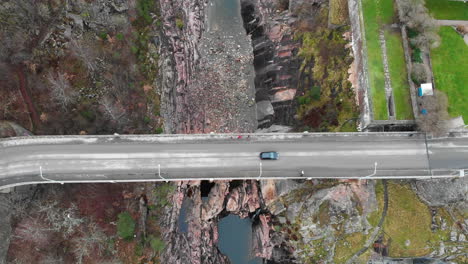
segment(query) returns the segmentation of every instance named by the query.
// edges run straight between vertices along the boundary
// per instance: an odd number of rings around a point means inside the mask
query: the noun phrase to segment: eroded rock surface
[[[443,206],[451,204],[465,200],[468,195],[468,177],[462,177],[464,178],[447,179],[425,180],[415,181],[413,186],[414,186],[417,193],[428,205],[433,206]]]

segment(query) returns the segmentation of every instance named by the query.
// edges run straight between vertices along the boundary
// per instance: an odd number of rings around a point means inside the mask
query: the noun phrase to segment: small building
[[[433,90],[432,83],[424,83],[420,85],[422,86],[418,88],[418,96],[424,96],[433,95]]]

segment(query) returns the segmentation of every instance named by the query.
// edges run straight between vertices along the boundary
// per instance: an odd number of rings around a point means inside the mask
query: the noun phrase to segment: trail
[[[19,85],[19,87],[23,100],[27,107],[30,115],[31,120],[33,124],[33,128],[37,128],[40,124],[40,120],[33,103],[29,94],[27,90],[27,82],[25,74],[21,66],[17,66],[15,70],[16,75],[18,79]]]

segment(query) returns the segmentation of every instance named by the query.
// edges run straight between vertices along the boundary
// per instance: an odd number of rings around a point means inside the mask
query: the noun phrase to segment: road
[[[340,133],[320,134],[310,133],[308,134],[243,134],[240,139],[237,135],[183,135],[147,136],[89,136],[12,138],[0,140],[0,188],[26,184],[50,182],[116,182],[203,179],[330,178],[420,178],[443,177],[460,174],[459,169],[468,169],[468,135],[441,139],[427,140],[424,134],[410,133]],[[258,156],[261,151],[277,151],[281,155],[278,161],[260,160]],[[304,176],[299,175],[304,170]]]

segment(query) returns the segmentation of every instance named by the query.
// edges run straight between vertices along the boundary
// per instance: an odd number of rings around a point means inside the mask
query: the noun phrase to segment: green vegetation
[[[116,36],[117,39],[121,41],[125,40],[124,39],[124,35],[121,33],[117,33]]]
[[[138,18],[137,23],[138,23],[143,27],[147,26],[151,24],[153,20],[151,16],[151,12],[152,13],[155,11],[156,5],[155,6],[156,1],[152,0],[138,0],[137,3],[136,9],[137,9]]]
[[[468,3],[464,3],[459,1],[437,0],[426,0],[426,6],[431,14],[435,19],[456,20],[468,20]]]
[[[383,226],[384,230],[391,238],[391,242],[389,251],[392,257],[421,256],[431,253],[431,249],[428,244],[433,235],[431,231],[431,214],[429,208],[425,204],[421,202],[417,196],[408,185],[402,185],[390,182],[388,184],[389,199],[388,210]]]
[[[330,0],[330,22],[333,24],[338,25],[342,25],[347,23],[348,21],[348,7],[347,0]]]
[[[162,134],[164,131],[162,127],[158,127],[155,129],[155,133],[158,134]]]
[[[157,75],[157,65],[158,55],[155,50],[150,49],[150,43],[152,28],[152,14],[158,14],[159,12],[157,6],[153,0],[137,0],[137,19],[132,23],[136,30],[134,34],[133,46],[131,47],[132,51],[136,56],[138,60],[138,64],[141,72],[151,84]]]
[[[108,35],[107,32],[101,32],[100,31],[99,36],[102,40],[107,40]]]
[[[168,195],[174,192],[176,187],[174,184],[170,183],[161,183],[156,186],[153,191],[155,196],[158,203],[157,205],[161,208],[170,205],[168,198]]]
[[[362,232],[357,232],[350,234],[346,235],[336,243],[334,258],[334,263],[345,263],[352,256],[362,247],[363,247],[367,237]]]
[[[319,206],[319,211],[318,215],[315,215],[314,218],[314,222],[316,222],[318,221],[320,226],[322,227],[328,225],[330,220],[329,209],[329,202],[330,201],[326,200]]]
[[[320,100],[320,87],[318,86],[314,86],[307,91],[305,93],[303,96],[299,96],[297,97],[299,105],[307,105],[314,101]]]
[[[379,40],[379,30],[381,29],[382,25],[391,23],[394,15],[393,0],[384,0],[380,1],[370,0],[363,0],[362,5],[365,29],[365,34],[367,49],[369,80],[373,106],[374,119],[379,120],[384,120],[388,119],[387,102],[385,92],[385,82],[382,52]]]
[[[376,183],[375,188],[375,193],[377,201],[377,206],[379,207],[375,209],[377,210],[371,212],[367,217],[368,223],[374,227],[376,227],[377,226],[379,222],[381,217],[384,204],[384,190],[382,180],[378,180]]]
[[[165,245],[165,243],[159,238],[152,235],[150,235],[149,238],[149,242],[151,247],[154,251],[158,253],[162,251],[164,249]]]
[[[184,23],[182,19],[180,18],[176,18],[176,26],[181,30],[183,29],[184,25]]]
[[[341,35],[349,28],[343,27],[336,29],[328,29],[328,10],[323,8],[312,25],[306,25],[306,20],[298,24],[302,25],[294,37],[302,42],[298,55],[302,60],[301,69],[301,79],[298,86],[298,92],[303,95],[297,97],[297,101],[298,105],[297,114],[303,129],[314,131],[340,131],[343,124],[348,123],[346,129],[351,130],[355,130],[356,122],[347,122],[358,116],[358,110],[355,101],[355,95],[348,80],[348,70],[352,60],[345,46],[347,42]]]
[[[135,227],[135,222],[133,218],[131,216],[129,212],[125,211],[126,212],[123,212],[118,215],[117,228],[117,232],[120,237],[126,240],[130,240],[133,239],[134,235]]]
[[[96,116],[94,112],[90,110],[84,110],[80,112],[80,115],[86,119],[87,120],[91,122],[93,122],[96,118]]]
[[[468,120],[468,109],[466,101],[468,97],[468,89],[465,88],[468,83],[468,56],[468,47],[464,42],[460,35],[450,27],[441,27],[439,33],[441,40],[441,45],[437,48],[431,50],[431,55],[435,82],[436,88],[447,95],[449,104],[448,111],[451,116],[454,117],[461,115],[463,116],[464,120]]]
[[[390,32],[386,31],[385,36],[387,44],[387,52],[389,68],[394,98],[396,119],[401,120],[409,120],[414,119],[408,81],[407,76],[406,65],[401,35],[397,32]]]
[[[422,63],[423,62],[421,56],[421,51],[418,47],[414,46],[412,47],[412,51],[411,58],[412,62],[418,63]]]

